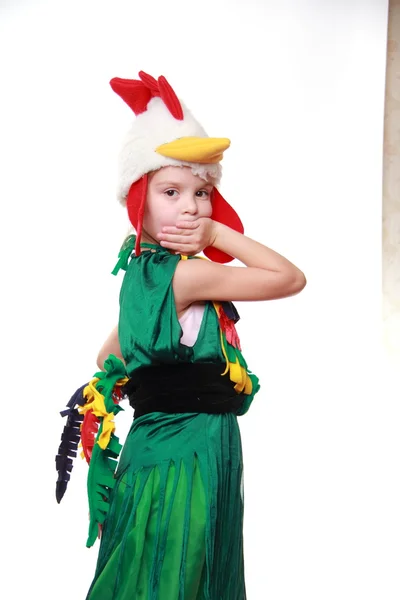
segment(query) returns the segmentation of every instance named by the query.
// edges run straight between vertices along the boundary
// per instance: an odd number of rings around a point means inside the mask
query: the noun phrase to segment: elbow
[[[277,297],[283,298],[293,296],[299,294],[303,290],[307,283],[305,275],[300,270],[296,269],[295,271],[292,270],[281,274],[281,278],[279,287],[280,289],[279,295]]]
[[[307,284],[307,281],[305,276],[303,272],[297,269],[296,269],[295,273],[291,275],[290,280],[290,294],[288,295],[294,295],[299,293],[304,289]]]
[[[266,284],[262,292],[262,297],[257,299],[267,300],[281,299],[295,295],[299,293],[303,290],[307,283],[304,273],[297,269],[292,269],[284,271],[269,273],[266,279]]]
[[[104,364],[105,362],[109,357],[112,353],[104,352],[100,352],[97,358],[96,363],[98,368],[102,371],[104,371]],[[125,366],[125,362],[123,358],[119,353],[115,353],[114,356],[121,360],[121,361]]]
[[[99,353],[97,358],[96,363],[98,367],[101,371],[104,371],[104,364],[108,357],[109,357],[109,353],[105,351],[102,349]]]
[[[305,275],[302,271],[298,270],[298,271],[295,278],[296,279],[296,283],[299,292],[303,290],[306,286],[307,285],[307,281]]]
[[[104,364],[105,358],[102,353],[99,353],[99,354],[96,361],[97,367],[102,371],[104,371]]]

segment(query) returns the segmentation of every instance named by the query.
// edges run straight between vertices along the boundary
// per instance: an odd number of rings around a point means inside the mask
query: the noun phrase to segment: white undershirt
[[[205,303],[192,303],[179,320],[183,333],[180,342],[186,346],[193,347],[197,340],[203,318],[205,307]]]

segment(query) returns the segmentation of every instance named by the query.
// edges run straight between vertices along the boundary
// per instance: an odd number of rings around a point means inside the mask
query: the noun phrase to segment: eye
[[[196,193],[196,194],[198,197],[206,199],[210,197],[210,193],[206,190],[201,190]]]
[[[169,189],[164,192],[168,197],[174,197],[174,193],[175,194],[179,193],[177,191],[172,189]]]

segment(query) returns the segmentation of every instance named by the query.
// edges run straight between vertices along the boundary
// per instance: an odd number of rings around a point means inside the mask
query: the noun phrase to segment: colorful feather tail
[[[83,394],[86,384],[77,389],[76,391],[68,402],[66,410],[61,411],[61,417],[68,416],[67,422],[65,426],[61,437],[61,441],[56,458],[56,469],[58,473],[58,479],[56,483],[56,498],[58,503],[60,503],[66,491],[73,466],[73,460],[77,455],[78,445],[80,441],[80,429],[83,418],[76,407],[85,405],[86,400]]]
[[[89,463],[89,468],[87,484],[90,520],[87,547],[92,546],[97,538],[98,526],[103,524],[108,511],[110,494],[115,484],[114,476],[121,447],[119,440],[114,434],[115,429],[114,416],[123,409],[119,406],[119,401],[123,398],[122,387],[128,380],[123,362],[111,354],[104,364],[105,371],[96,373],[94,378],[86,387],[84,391],[86,402],[80,409],[80,413],[84,414],[84,419],[82,427],[82,438],[83,456]]]

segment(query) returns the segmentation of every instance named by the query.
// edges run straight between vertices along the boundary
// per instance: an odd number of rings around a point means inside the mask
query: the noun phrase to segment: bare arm
[[[118,336],[118,325],[112,331],[108,338],[104,343],[98,355],[97,360],[97,365],[100,370],[104,370],[104,363],[110,354],[112,354],[119,358],[124,362],[121,352]]]
[[[287,272],[299,274],[302,272],[288,260],[276,252],[264,245],[218,222],[214,222],[215,228],[215,234],[211,245],[233,256],[249,267],[258,268],[265,270],[277,272]]]
[[[177,267],[173,283],[176,302],[179,307],[187,306],[197,300],[221,300],[242,301],[269,300],[287,297],[298,293],[306,286],[306,278],[300,269],[281,255],[260,243],[245,236],[220,223],[214,222],[211,245],[233,256],[245,264],[247,268],[226,266],[203,260],[181,261]]]

